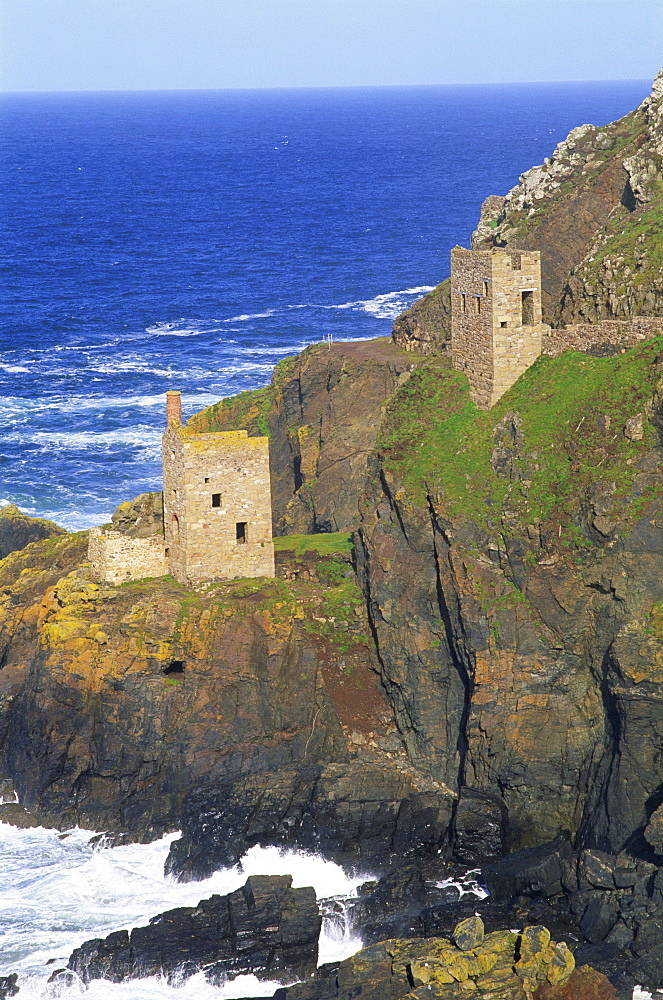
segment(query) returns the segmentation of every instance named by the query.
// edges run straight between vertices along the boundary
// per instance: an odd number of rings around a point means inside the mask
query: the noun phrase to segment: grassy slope
[[[284,382],[292,376],[296,366],[297,356],[291,356],[277,363],[273,371],[271,384],[262,388],[244,391],[234,396],[223,399],[191,417],[187,422],[187,428],[196,433],[202,433],[246,429],[250,435],[258,435],[269,436],[268,416],[278,393]]]
[[[504,507],[525,526],[538,520],[571,528],[587,486],[598,481],[616,484],[615,501],[633,499],[631,492],[639,454],[656,443],[654,430],[646,422],[645,441],[633,443],[622,434],[627,418],[643,412],[653,393],[651,363],[663,346],[661,336],[622,355],[598,359],[570,351],[557,358],[541,357],[490,411],[481,411],[470,401],[466,378],[450,369],[431,364],[415,372],[393,398],[388,409],[388,418],[379,440],[386,467],[402,481],[409,500],[423,502],[427,488],[441,496],[451,515],[469,517],[490,531],[498,527]],[[514,455],[514,467],[523,479],[513,481],[495,473],[491,464],[495,427],[508,412],[519,412],[525,441],[520,453]],[[599,416],[610,417],[609,432],[600,431]],[[631,510],[645,504],[646,495]]]

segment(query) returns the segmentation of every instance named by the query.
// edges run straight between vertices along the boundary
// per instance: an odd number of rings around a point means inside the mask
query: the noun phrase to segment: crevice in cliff
[[[360,527],[355,534],[355,568],[358,583],[363,594],[366,606],[368,624],[379,669],[379,679],[394,714],[394,720],[400,734],[404,739],[407,747],[407,734],[399,723],[399,714],[407,718],[408,727],[411,732],[416,732],[416,726],[407,707],[407,703],[398,684],[389,677],[387,667],[381,654],[379,635],[373,611],[373,604],[368,565],[370,558],[368,549],[364,537],[363,531]],[[358,542],[360,542],[362,558],[361,563],[357,560],[358,550]]]
[[[384,471],[381,466],[380,471],[380,481],[383,491],[389,502],[404,538],[409,546],[410,540],[396,500],[385,477]]]
[[[610,838],[611,816],[610,800],[612,783],[617,781],[621,758],[622,726],[617,700],[611,688],[609,677],[611,659],[609,650],[603,658],[599,689],[601,694],[605,729],[603,752],[587,782],[589,795],[585,808],[583,819],[579,827],[576,840],[578,849],[596,848],[610,851],[614,846]]]
[[[440,571],[440,563],[443,559],[447,564],[450,577],[454,577],[453,568],[449,562],[448,555],[451,543],[436,514],[433,504],[429,496],[428,500],[433,540],[436,570],[436,584],[438,603],[451,663],[456,671],[463,689],[463,704],[460,716],[456,746],[458,757],[457,786],[459,794],[465,783],[465,776],[469,746],[467,731],[474,691],[474,684],[471,665],[463,655],[458,643],[452,615],[442,581]],[[452,812],[451,829],[454,829],[456,812],[459,799],[456,799]],[[438,544],[439,536],[443,539],[446,551],[442,552]],[[455,618],[462,630],[461,616],[458,608]]]
[[[626,183],[621,198],[621,205],[631,213],[635,211],[638,206],[637,200],[631,186],[630,179],[626,181]]]

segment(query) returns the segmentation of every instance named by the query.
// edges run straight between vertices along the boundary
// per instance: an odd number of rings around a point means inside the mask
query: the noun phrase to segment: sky
[[[663,64],[663,0],[0,0],[0,88],[6,91],[131,90],[411,85],[652,78]]]

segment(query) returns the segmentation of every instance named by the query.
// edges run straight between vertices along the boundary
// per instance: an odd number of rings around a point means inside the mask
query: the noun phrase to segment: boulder
[[[499,900],[506,900],[519,895],[532,895],[553,896],[562,892],[563,882],[571,874],[573,865],[573,853],[570,843],[564,837],[559,837],[554,840],[536,847],[514,852],[500,859],[482,867],[482,875],[491,894]]]
[[[149,925],[112,933],[105,938],[87,941],[72,953],[68,965],[86,983],[99,977],[116,982],[153,975],[190,976],[204,967],[211,982],[222,982],[228,974],[252,973],[263,978],[272,978],[276,975],[301,977],[309,975],[316,967],[318,939],[321,923],[314,890],[310,888],[293,889],[291,876],[251,876],[242,888],[225,896],[216,895],[200,901],[196,907],[183,907],[165,912],[152,919]]]

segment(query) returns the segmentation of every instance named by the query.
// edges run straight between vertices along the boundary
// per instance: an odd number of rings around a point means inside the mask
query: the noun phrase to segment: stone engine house
[[[170,391],[167,395],[167,426],[163,438],[163,487],[165,544],[172,575],[182,583],[219,578],[246,577],[271,577],[275,575],[274,560],[268,441],[267,437],[249,437],[246,431],[193,434],[181,425],[181,394]]]
[[[249,437],[246,431],[196,434],[182,425],[181,394],[169,391],[166,395],[166,428],[162,441],[164,537],[131,538],[116,531],[91,529],[88,556],[93,574],[99,579],[112,584],[170,573],[182,584],[208,580],[275,576],[269,460],[269,443],[267,437]]]
[[[480,408],[491,408],[542,352],[542,335],[550,329],[542,323],[540,252],[499,249],[477,251],[456,247],[451,250],[452,366],[469,377],[471,398]]]

